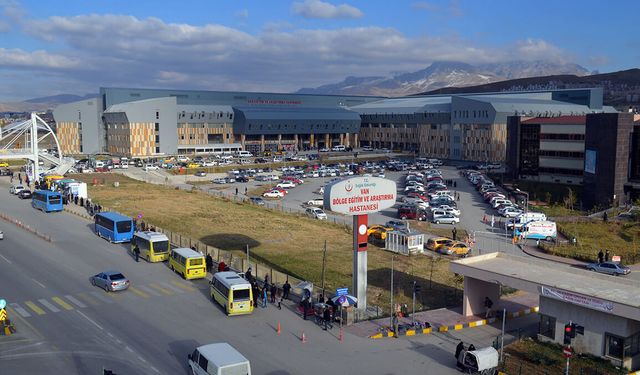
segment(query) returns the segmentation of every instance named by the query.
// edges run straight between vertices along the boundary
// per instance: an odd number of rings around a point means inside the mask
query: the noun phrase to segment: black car
[[[18,193],[18,197],[21,199],[28,199],[32,198],[32,193],[30,190],[26,189],[23,190],[22,190]]]
[[[236,180],[234,181],[244,183],[249,182],[249,180],[248,176],[244,175],[240,175],[234,179]]]
[[[250,197],[250,199],[251,203],[262,206],[263,205],[265,205],[265,201],[260,197]]]
[[[255,161],[255,163],[268,163],[268,160],[264,158],[256,158]]]

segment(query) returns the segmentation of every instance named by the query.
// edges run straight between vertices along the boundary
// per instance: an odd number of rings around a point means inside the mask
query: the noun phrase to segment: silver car
[[[591,263],[586,266],[587,269],[593,271],[617,276],[622,275],[626,275],[630,273],[630,268],[626,267],[621,264],[612,262],[604,262],[602,263]]]
[[[104,289],[106,292],[110,292],[128,289],[130,283],[128,279],[121,273],[117,271],[106,271],[91,277],[91,281],[92,285],[97,286]]]
[[[456,224],[460,222],[459,218],[451,214],[446,214],[444,215],[440,215],[433,218],[432,222],[436,224]]]

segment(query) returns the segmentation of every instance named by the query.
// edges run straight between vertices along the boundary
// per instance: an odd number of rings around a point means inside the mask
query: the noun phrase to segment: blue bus
[[[103,212],[95,215],[95,224],[94,226],[96,234],[114,243],[126,242],[130,242],[133,236],[134,230],[134,224],[132,219],[128,217],[112,212]]]
[[[62,197],[61,193],[45,190],[36,190],[32,196],[32,207],[42,210],[44,212],[52,212],[63,211],[63,204]]]

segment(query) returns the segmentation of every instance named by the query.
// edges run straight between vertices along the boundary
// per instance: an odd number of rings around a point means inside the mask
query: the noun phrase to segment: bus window
[[[132,222],[130,221],[121,221],[117,223],[117,231],[120,233],[126,233],[131,231],[132,227]]]
[[[248,289],[236,289],[234,290],[233,291],[233,300],[236,301],[242,301],[249,300],[250,296],[250,290]]]

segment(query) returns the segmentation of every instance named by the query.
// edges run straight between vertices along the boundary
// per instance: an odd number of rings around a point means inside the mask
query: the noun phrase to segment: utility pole
[[[250,264],[250,260],[249,256],[250,258],[249,246],[250,245],[246,244],[246,252],[247,264],[247,268],[250,267],[251,267]],[[256,275],[257,277],[257,272]]]
[[[501,339],[500,354],[500,362],[502,362],[503,358],[504,337],[505,332],[506,308],[503,308],[502,327]]]
[[[323,296],[325,296],[325,276],[326,256],[327,246],[327,242],[325,239],[324,243],[323,258],[322,265],[321,284],[321,288],[323,292]]]
[[[412,304],[412,326],[413,326],[415,322],[414,318],[415,312],[415,305],[416,287],[416,282],[414,279],[413,283]]]
[[[394,256],[392,253],[391,258],[391,284],[390,288],[391,292],[390,295],[391,295],[390,300],[391,306],[390,305],[391,316],[390,314],[391,324],[389,325],[393,326],[393,320],[394,308],[393,304],[394,284]]]

